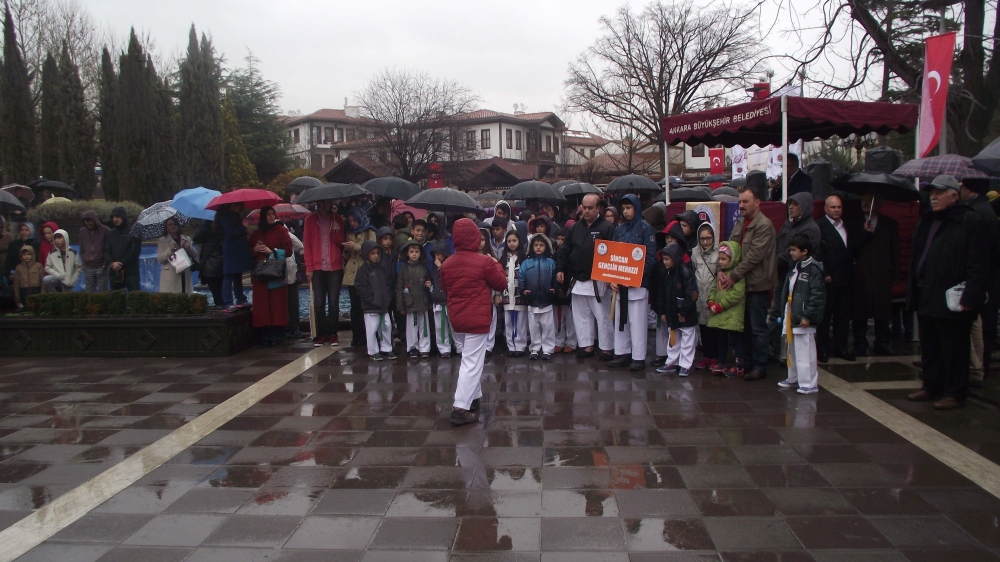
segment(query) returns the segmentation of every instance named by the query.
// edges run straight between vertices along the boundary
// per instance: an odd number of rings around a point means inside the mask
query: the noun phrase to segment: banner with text
[[[645,247],[640,245],[601,240],[596,240],[594,258],[591,276],[592,280],[624,285],[630,287],[640,287],[642,282],[646,253]]]

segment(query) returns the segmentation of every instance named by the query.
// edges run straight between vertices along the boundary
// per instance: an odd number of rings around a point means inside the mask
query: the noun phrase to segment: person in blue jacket
[[[223,282],[222,286],[223,308],[224,312],[234,312],[239,309],[249,306],[243,289],[242,278],[243,274],[251,269],[251,254],[248,239],[248,232],[241,214],[242,206],[238,204],[230,204],[217,210],[215,221],[222,227],[224,237],[223,244]]]
[[[645,246],[644,271],[641,287],[629,287],[622,285],[612,285],[612,289],[618,293],[618,303],[615,311],[614,352],[616,356],[608,365],[612,367],[623,367],[628,365],[631,371],[639,371],[645,368],[648,329],[647,324],[647,312],[649,308],[649,290],[657,253],[654,228],[641,218],[641,206],[637,195],[629,194],[623,197],[619,203],[620,217],[621,223],[616,227],[613,241]]]
[[[550,360],[555,348],[555,334],[554,311],[555,294],[558,283],[556,279],[556,263],[552,257],[553,253],[551,241],[546,235],[539,233],[533,236],[530,244],[529,257],[522,263],[518,273],[518,285],[523,288],[523,293],[528,309],[528,318],[530,342],[530,360]]]

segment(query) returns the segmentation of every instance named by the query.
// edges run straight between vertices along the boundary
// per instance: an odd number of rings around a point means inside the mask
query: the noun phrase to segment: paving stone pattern
[[[499,357],[486,367],[483,422],[473,427],[450,428],[448,419],[459,360],[372,362],[356,347],[329,357],[22,557],[23,561],[417,561],[771,561],[778,562],[1000,560],[1000,501],[825,390],[809,397],[778,389],[779,367],[767,382],[749,383],[697,374],[685,379],[610,369],[603,363],[562,356],[549,363]],[[0,359],[0,529],[6,527],[312,349],[299,345],[248,351],[228,359],[176,360]],[[980,425],[1000,421],[983,413]]]

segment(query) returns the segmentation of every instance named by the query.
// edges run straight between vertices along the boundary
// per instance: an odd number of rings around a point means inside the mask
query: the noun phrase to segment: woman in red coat
[[[253,296],[252,319],[254,328],[260,329],[265,346],[277,345],[283,339],[288,320],[287,288],[285,280],[268,282],[253,278],[252,284]],[[292,243],[287,229],[276,217],[276,213],[273,207],[268,206],[261,209],[260,214],[262,219],[257,230],[250,235],[249,240],[255,262],[265,260],[279,249],[279,260],[292,255]]]

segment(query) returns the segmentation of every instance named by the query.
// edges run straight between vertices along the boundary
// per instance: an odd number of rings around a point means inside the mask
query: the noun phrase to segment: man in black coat
[[[930,183],[931,212],[923,216],[917,226],[912,247],[908,284],[908,306],[918,314],[922,355],[923,389],[908,396],[911,401],[935,401],[934,408],[941,410],[950,410],[964,405],[968,387],[971,327],[986,299],[989,270],[989,250],[982,249],[983,221],[971,207],[960,202],[960,189],[958,181],[953,176],[939,175]],[[948,303],[949,296],[955,296],[956,288],[964,282],[964,287],[956,303]]]
[[[121,205],[113,209],[111,213],[113,228],[105,235],[104,246],[105,262],[110,265],[109,276],[111,290],[126,289],[130,292],[140,290],[139,256],[141,251],[141,241],[130,233],[127,211]]]
[[[578,342],[577,355],[581,358],[592,357],[595,352],[594,345],[598,344],[602,352],[601,360],[613,360],[614,336],[610,307],[611,294],[606,283],[593,281],[591,275],[596,240],[614,240],[614,227],[604,219],[599,206],[599,197],[595,194],[588,194],[583,197],[580,207],[582,214],[581,220],[575,223],[568,233],[565,242],[556,256],[557,268],[557,279],[559,283],[572,283],[572,307]]]
[[[1000,241],[997,236],[1000,232],[1000,223],[986,194],[989,190],[990,179],[968,179],[961,180],[961,201],[972,208],[983,221],[984,235],[981,242],[982,251],[990,253],[990,281],[987,293],[992,296],[1000,296]],[[989,372],[994,342],[997,336],[998,307],[1000,307],[1000,298],[989,298],[986,303],[980,310],[979,316],[973,324],[971,334],[972,348],[969,387],[982,388],[984,378]]]
[[[826,308],[823,322],[819,325],[817,335],[817,354],[819,362],[827,362],[831,354],[853,362],[855,357],[848,349],[848,332],[851,310],[851,295],[853,288],[853,265],[854,255],[853,248],[857,241],[857,233],[843,221],[843,199],[835,194],[826,198],[824,208],[825,216],[817,221],[821,235],[820,247],[827,291]],[[831,326],[833,330],[833,339],[831,343],[830,334]]]
[[[789,153],[787,163],[788,175],[788,193],[789,197],[796,194],[805,192],[812,193],[812,180],[810,176],[799,168],[799,157],[793,153]]]
[[[889,326],[892,315],[892,291],[900,270],[900,240],[898,224],[894,219],[880,213],[883,198],[876,194],[868,193],[862,197],[863,227],[857,230],[855,254],[853,297],[852,301],[853,317],[854,352],[855,356],[867,356],[869,347],[867,336],[868,318],[874,319],[874,351],[876,355],[893,355],[889,345],[891,334]]]

